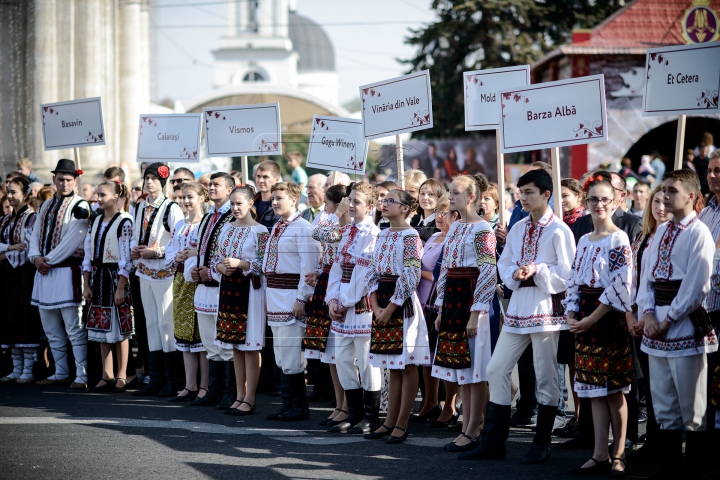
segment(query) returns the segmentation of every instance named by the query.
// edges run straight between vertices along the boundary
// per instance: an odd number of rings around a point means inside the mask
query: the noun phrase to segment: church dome
[[[331,41],[323,29],[315,22],[294,12],[289,12],[289,35],[292,42],[294,51],[298,54],[298,61],[297,68],[300,73],[307,71],[335,71],[334,51]]]

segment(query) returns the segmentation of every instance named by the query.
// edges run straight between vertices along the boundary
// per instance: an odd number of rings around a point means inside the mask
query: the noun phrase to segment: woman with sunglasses
[[[428,347],[428,336],[421,305],[417,293],[420,276],[423,249],[418,232],[407,224],[407,216],[418,208],[418,202],[407,192],[393,189],[382,202],[383,216],[390,221],[390,227],[379,234],[366,279],[370,291],[374,316],[371,331],[371,341],[368,363],[374,367],[390,369],[388,410],[385,423],[373,432],[365,435],[366,439],[377,439],[390,435],[386,443],[395,444],[404,442],[408,435],[408,422],[418,388],[418,365],[430,364],[430,351]]]

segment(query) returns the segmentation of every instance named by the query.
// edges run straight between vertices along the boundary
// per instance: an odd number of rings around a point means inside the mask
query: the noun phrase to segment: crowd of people
[[[712,196],[704,207],[699,172],[687,169],[666,172],[657,186],[636,183],[628,206],[626,180],[621,174],[605,171],[589,172],[580,179],[563,179],[561,192],[554,192],[550,165],[536,161],[508,192],[502,192],[481,173],[455,175],[448,186],[416,169],[404,173],[404,189],[391,182],[353,182],[344,174],[296,176],[307,184],[282,181],[279,164],[267,159],[254,170],[254,188],[228,173],[215,172],[199,183],[189,170],[156,163],[145,166],[141,182],[127,186],[122,169],[109,168],[102,183],[92,187],[92,204],[76,193],[80,173],[71,160],[61,159],[53,172],[53,189],[35,194],[29,176],[13,171],[5,185],[6,210],[0,220],[0,346],[11,351],[13,370],[1,382],[33,383],[36,363],[55,365],[40,385],[68,385],[72,390],[154,396],[194,406],[213,406],[236,417],[254,414],[259,388],[281,397],[281,407],[265,419],[286,422],[310,418],[309,400],[335,397],[336,409],[320,423],[329,429],[394,444],[406,441],[411,423],[427,422],[458,436],[443,448],[463,460],[504,458],[511,425],[535,425],[535,435],[521,463],[536,464],[550,458],[552,434],[571,438],[561,448],[593,448],[592,457],[570,473],[623,475],[627,460],[662,463],[661,477],[700,477],[712,465],[713,434],[720,425],[720,374],[716,331],[720,318],[720,152],[713,152],[703,175]],[[565,423],[566,366],[575,408],[574,417]],[[638,423],[646,421],[648,430],[639,449]],[[510,207],[508,224],[499,222],[499,209]],[[553,212],[553,195],[561,195],[562,212]],[[511,373],[518,366],[520,398]],[[316,387],[309,399],[306,384],[308,375]],[[418,388],[423,398],[414,412]]]

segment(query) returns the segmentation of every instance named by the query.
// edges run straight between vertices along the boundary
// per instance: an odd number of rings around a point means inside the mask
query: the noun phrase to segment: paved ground
[[[0,478],[138,478],[345,479],[464,478],[481,477],[485,479],[568,478],[567,469],[579,465],[590,456],[590,451],[565,451],[555,447],[550,462],[537,466],[523,466],[519,462],[533,436],[529,430],[513,429],[508,445],[509,455],[504,461],[462,462],[440,448],[455,436],[432,428],[428,425],[411,426],[411,435],[404,445],[388,445],[383,441],[368,441],[356,436],[328,433],[317,423],[332,411],[328,404],[312,404],[311,420],[289,424],[265,421],[264,415],[277,408],[279,399],[260,394],[256,414],[245,418],[232,417],[209,407],[192,407],[123,394],[94,394],[69,392],[65,388],[30,385],[0,384]],[[628,478],[644,478],[654,473],[658,467],[629,464]]]

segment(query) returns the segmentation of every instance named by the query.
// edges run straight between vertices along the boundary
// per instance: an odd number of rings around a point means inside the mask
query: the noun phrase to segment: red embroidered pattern
[[[652,273],[655,280],[670,280],[672,276],[673,272],[671,257],[674,246],[680,233],[696,221],[698,217],[694,217],[686,225],[676,224],[672,220],[668,222],[667,226],[658,245],[658,255],[652,270]]]
[[[290,224],[294,222],[301,217],[297,215],[290,221],[279,220],[273,228],[269,241],[267,250],[267,256],[265,268],[265,273],[270,274],[275,273],[279,257],[279,242],[281,237]]]

